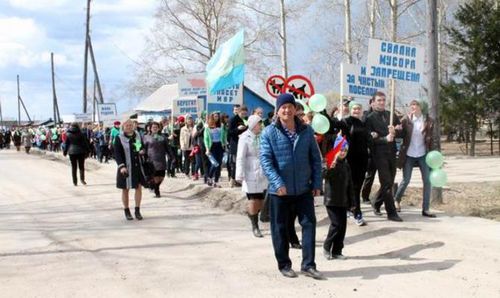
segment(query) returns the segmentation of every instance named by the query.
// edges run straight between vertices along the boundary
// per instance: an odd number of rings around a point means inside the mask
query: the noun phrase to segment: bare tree
[[[276,46],[275,38],[270,38],[279,28],[274,15],[266,13],[265,6],[271,1],[254,1],[251,6],[244,1],[220,0],[194,0],[190,1],[176,0],[162,0],[155,16],[155,23],[147,39],[147,45],[140,58],[135,64],[135,80],[131,84],[131,91],[137,95],[147,95],[163,84],[174,81],[178,75],[204,71],[206,64],[223,41],[233,35],[241,28],[245,28],[245,35],[246,64],[248,68],[247,76],[253,79],[264,80],[260,76],[268,76],[270,68],[275,65],[279,56]]]
[[[371,0],[369,10],[369,30],[370,34],[369,36],[370,38],[374,38],[375,37],[376,21],[376,13],[378,4],[377,0]]]
[[[352,64],[352,49],[351,28],[351,1],[349,0],[344,0],[344,9],[345,31],[345,53],[347,57],[347,61],[348,63]]]

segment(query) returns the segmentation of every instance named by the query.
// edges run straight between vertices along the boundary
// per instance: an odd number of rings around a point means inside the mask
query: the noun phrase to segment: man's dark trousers
[[[367,168],[365,178],[362,185],[361,194],[363,201],[369,201],[370,199],[370,195],[376,172],[377,171],[375,163],[372,156],[369,157],[367,164]],[[376,197],[379,197],[378,193]]]
[[[372,203],[375,208],[379,209],[383,203],[388,217],[395,216],[397,215],[396,209],[394,203],[393,190],[393,186],[396,173],[396,162],[395,155],[389,148],[385,148],[376,148],[378,149],[373,156],[373,160],[376,166],[378,173],[380,185],[379,195],[373,199]]]
[[[315,244],[316,222],[314,207],[314,199],[310,191],[304,194],[296,196],[279,196],[272,194],[270,196],[270,214],[272,241],[279,270],[292,267],[292,263],[289,257],[288,224],[290,213],[290,209],[295,205],[297,214],[302,230],[302,250],[303,258],[301,266],[301,270],[306,270],[312,268],[316,268],[315,259]]]

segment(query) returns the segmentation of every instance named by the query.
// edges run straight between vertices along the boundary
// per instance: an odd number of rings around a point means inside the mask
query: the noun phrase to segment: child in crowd
[[[354,201],[353,185],[351,175],[351,170],[346,158],[348,150],[348,144],[346,140],[339,135],[334,142],[333,150],[338,152],[331,163],[327,164],[327,169],[325,175],[325,182],[324,203],[331,223],[329,229],[328,234],[324,242],[324,255],[327,260],[338,259],[345,259],[342,253],[346,231],[347,219],[347,211],[355,206]]]

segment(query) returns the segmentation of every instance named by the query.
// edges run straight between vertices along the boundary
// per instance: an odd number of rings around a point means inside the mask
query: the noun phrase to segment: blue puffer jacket
[[[287,195],[300,195],[313,190],[322,188],[322,180],[321,176],[322,166],[322,161],[319,149],[315,139],[313,130],[310,126],[303,124],[296,118],[296,131],[298,136],[294,144],[291,143],[279,120],[275,121],[265,129],[261,136],[260,158],[261,166],[269,181],[269,193],[276,194],[279,188],[285,186],[287,190]]]

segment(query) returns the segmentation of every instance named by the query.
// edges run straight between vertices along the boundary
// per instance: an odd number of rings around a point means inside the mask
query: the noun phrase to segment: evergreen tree
[[[471,149],[469,154],[474,155],[476,134],[482,123],[487,117],[492,117],[492,112],[498,110],[500,99],[500,64],[500,16],[498,7],[493,0],[474,0],[460,5],[454,16],[457,22],[457,26],[447,29],[450,37],[451,48],[458,57],[453,65],[454,78],[447,85],[443,86],[443,118],[448,120],[448,125],[464,125],[465,130],[470,132]]]

